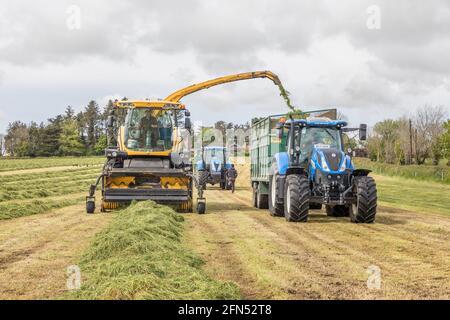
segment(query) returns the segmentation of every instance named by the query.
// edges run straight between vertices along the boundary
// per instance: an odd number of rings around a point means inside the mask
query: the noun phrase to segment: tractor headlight
[[[322,155],[322,162],[321,160],[322,169],[325,171],[330,171],[330,170],[326,161],[324,157]]]
[[[344,157],[344,160],[339,170],[340,171],[345,171],[346,169],[346,160]]]

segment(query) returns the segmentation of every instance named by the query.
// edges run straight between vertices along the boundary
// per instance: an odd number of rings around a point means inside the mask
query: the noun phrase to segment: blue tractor
[[[207,183],[213,185],[219,184],[221,189],[229,189],[229,184],[227,180],[227,170],[231,168],[231,164],[229,160],[229,156],[226,148],[217,146],[202,147],[202,154],[201,158],[197,162],[197,170],[199,178],[199,183],[205,191]]]
[[[361,141],[366,139],[367,126],[363,124],[358,128],[348,128],[345,121],[325,119],[293,119],[276,123],[275,130],[270,130],[271,142],[269,146],[269,152],[262,152],[261,147],[252,149],[252,178],[255,206],[262,208],[268,207],[272,216],[284,216],[289,221],[306,223],[310,209],[321,209],[324,204],[328,216],[338,217],[349,216],[352,222],[359,223],[371,223],[375,221],[377,202],[377,191],[374,179],[368,176],[371,170],[361,169],[355,169],[350,155],[344,152],[343,133],[350,131],[359,130],[359,137]],[[256,156],[256,152],[262,153],[271,159]],[[267,171],[261,170],[260,166],[267,167]]]

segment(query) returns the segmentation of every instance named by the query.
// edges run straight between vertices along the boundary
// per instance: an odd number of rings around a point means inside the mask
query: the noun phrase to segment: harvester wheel
[[[284,203],[285,207],[285,217],[287,221],[294,222],[306,222],[308,218],[309,210],[309,201],[310,195],[309,182],[306,176],[293,174],[295,175],[289,175],[286,180]]]
[[[268,203],[270,214],[273,216],[283,216],[284,214],[284,202],[282,198],[280,196],[280,192],[279,187],[276,181],[277,181],[277,174],[270,176],[269,177],[269,186]]]
[[[198,202],[197,207],[197,213],[200,214],[205,214],[206,210],[206,203],[204,202]]]
[[[348,217],[350,214],[350,207],[345,205],[337,205],[333,207],[331,206],[326,206],[326,208],[327,216],[336,217]]]
[[[95,202],[93,201],[87,201],[86,204],[86,212],[89,214],[93,214],[95,210]]]
[[[354,192],[356,195],[356,203],[352,204],[350,212],[350,217],[352,222],[357,223],[373,223],[375,219],[377,207],[377,191],[375,182],[372,177],[364,176],[366,177],[361,177],[355,178],[354,183]]]

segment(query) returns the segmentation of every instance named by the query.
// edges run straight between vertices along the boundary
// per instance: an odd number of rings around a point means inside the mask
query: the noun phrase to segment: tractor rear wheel
[[[308,218],[309,210],[309,201],[310,195],[309,182],[306,176],[300,175],[289,175],[286,179],[285,193],[284,202],[285,209],[284,211],[286,220],[292,222],[306,222]]]
[[[333,207],[331,206],[326,206],[326,208],[327,216],[336,217],[348,217],[350,214],[350,207],[345,205],[337,205]]]
[[[277,179],[278,175],[274,174],[275,175],[269,176],[269,186],[268,203],[270,214],[273,216],[283,216],[284,214],[284,202],[280,195],[279,187],[277,183]]]
[[[352,204],[350,212],[350,217],[352,222],[357,223],[374,223],[377,209],[377,194],[376,183],[372,177],[365,176],[355,178],[354,183],[354,193],[356,197],[356,202]]]
[[[209,175],[210,174],[206,171],[203,170],[198,172],[198,181],[199,187],[200,187],[204,190],[206,190],[206,186],[208,179]]]

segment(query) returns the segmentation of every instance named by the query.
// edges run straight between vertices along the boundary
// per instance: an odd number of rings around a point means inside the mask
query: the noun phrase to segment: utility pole
[[[410,149],[409,158],[409,162],[410,166],[412,164],[413,152],[413,148],[412,141],[413,143],[412,130],[412,122],[410,118],[409,120],[409,135]]]

